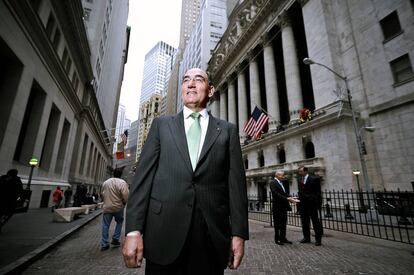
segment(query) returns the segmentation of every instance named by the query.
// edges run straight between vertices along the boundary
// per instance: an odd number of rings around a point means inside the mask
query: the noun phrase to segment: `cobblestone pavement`
[[[394,242],[326,230],[322,247],[317,247],[312,244],[298,244],[301,237],[300,227],[288,227],[288,238],[294,242],[292,245],[279,246],[272,243],[273,235],[273,228],[265,227],[264,224],[250,221],[251,240],[247,242],[246,254],[241,267],[236,271],[226,270],[225,274],[261,275],[266,274],[393,274],[397,275],[414,274],[413,254],[414,246]],[[26,269],[22,274],[144,274],[144,269],[128,269],[124,267],[120,247],[112,247],[108,250],[101,252],[99,248],[101,218],[99,217],[78,231],[43,257]]]

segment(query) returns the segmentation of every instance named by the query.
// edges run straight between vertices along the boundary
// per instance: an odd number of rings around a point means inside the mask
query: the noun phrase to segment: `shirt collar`
[[[192,110],[185,106],[184,105],[183,110],[184,119],[187,119],[193,112]],[[206,108],[205,108],[199,112],[203,119],[207,118],[208,117],[208,113]]]

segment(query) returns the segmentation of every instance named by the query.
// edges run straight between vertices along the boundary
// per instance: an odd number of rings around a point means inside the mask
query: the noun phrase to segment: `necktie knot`
[[[196,112],[191,113],[190,115],[194,120],[198,120],[201,114]]]

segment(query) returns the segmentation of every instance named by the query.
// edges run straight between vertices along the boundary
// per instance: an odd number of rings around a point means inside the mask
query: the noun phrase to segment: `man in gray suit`
[[[146,260],[146,274],[223,274],[227,265],[233,269],[239,268],[244,252],[244,241],[248,239],[247,195],[245,176],[237,127],[232,124],[216,118],[209,114],[206,109],[208,101],[214,94],[214,88],[209,82],[207,74],[199,68],[188,70],[182,80],[182,97],[185,107],[177,116],[168,116],[154,119],[146,142],[143,148],[131,188],[126,212],[126,237],[123,250],[124,260],[127,267],[140,267],[144,256]]]

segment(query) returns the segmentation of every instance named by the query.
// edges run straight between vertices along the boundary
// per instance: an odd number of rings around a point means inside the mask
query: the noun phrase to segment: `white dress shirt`
[[[308,175],[307,173],[304,177],[303,182],[303,184],[307,184],[306,183],[308,177]]]
[[[278,182],[282,189],[283,189],[284,193],[286,193],[286,191],[284,187],[282,182],[280,181],[275,177],[274,179]]]
[[[207,109],[203,109],[203,110],[199,112],[201,116],[200,116],[201,136],[200,144],[199,149],[197,156],[197,160],[199,158],[204,142],[208,126],[209,119],[209,115],[207,111]],[[184,123],[186,135],[194,120],[194,119],[189,116],[194,112],[187,107],[185,105],[183,109]]]

